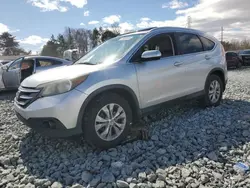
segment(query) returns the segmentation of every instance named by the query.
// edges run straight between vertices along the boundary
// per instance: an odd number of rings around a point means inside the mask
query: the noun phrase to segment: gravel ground
[[[147,141],[138,140],[106,151],[98,151],[91,148],[82,142],[60,140],[43,137],[31,131],[19,122],[13,112],[13,101],[1,97],[0,106],[0,187],[18,187],[22,188],[49,187],[55,188],[66,187],[78,188],[83,187],[128,187],[132,188],[141,187],[153,187],[157,188],[168,187],[190,187],[194,188],[215,187],[250,187],[250,174],[241,175],[233,170],[233,165],[237,162],[250,160],[250,67],[239,70],[233,70],[229,72],[229,81],[222,105],[216,108],[202,109],[194,102],[164,110],[156,114],[144,118],[145,124],[149,127],[151,139]]]

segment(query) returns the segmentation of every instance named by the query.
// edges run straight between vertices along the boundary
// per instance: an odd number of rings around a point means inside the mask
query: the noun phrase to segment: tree
[[[245,39],[241,41],[240,40],[224,41],[223,40],[222,44],[224,47],[225,51],[235,51],[247,49],[250,49],[250,41],[246,39]]]
[[[104,42],[109,39],[116,37],[118,34],[115,33],[109,30],[107,30],[102,34],[101,39],[101,41]]]
[[[243,49],[249,49],[250,47],[250,41],[246,39],[245,39],[240,42],[242,43],[240,43]]]
[[[16,53],[21,50],[18,50],[19,44],[16,40],[14,36],[7,32],[5,32],[0,35],[0,50],[3,51],[3,55],[9,56],[12,55],[20,55]]]
[[[58,45],[57,40],[56,41],[53,34],[50,39],[46,44],[45,46],[44,44],[42,51],[41,50],[41,55],[46,56],[51,56],[58,57],[60,56],[58,52],[59,43]]]
[[[119,35],[120,35],[121,31],[121,29],[119,25],[119,23],[115,22],[117,23],[115,23],[111,25],[112,31],[114,34]]]
[[[65,39],[65,40],[67,43],[68,49],[74,49],[75,48],[74,41],[72,34],[72,29],[68,27],[67,26],[64,32],[64,35],[63,35]]]
[[[57,38],[58,48],[57,50],[59,55],[62,56],[64,51],[68,49],[68,45],[63,35],[61,34],[59,34]]]
[[[231,45],[230,42],[226,41],[223,41],[222,44],[225,50],[225,51],[229,51],[231,49]]]
[[[97,46],[100,41],[100,39],[101,33],[97,30],[99,29],[94,28],[94,29],[92,33],[92,46],[93,48]]]

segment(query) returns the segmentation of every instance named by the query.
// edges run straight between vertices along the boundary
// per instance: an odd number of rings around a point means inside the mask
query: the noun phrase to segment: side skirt
[[[155,112],[156,112],[164,108],[170,107],[176,105],[176,104],[180,104],[188,100],[197,99],[198,99],[205,95],[205,91],[203,90],[198,92],[197,92],[193,94],[192,94],[182,97],[168,101],[167,101],[163,103],[152,106],[142,109],[141,108],[142,116],[150,115],[148,114]]]

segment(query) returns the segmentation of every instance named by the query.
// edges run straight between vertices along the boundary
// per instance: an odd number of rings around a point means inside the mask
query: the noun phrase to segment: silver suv
[[[15,110],[18,118],[30,127],[42,134],[55,137],[68,137],[74,135],[83,135],[86,140],[97,147],[104,148],[114,147],[125,139],[131,127],[135,126],[140,117],[153,111],[162,106],[188,99],[199,99],[204,106],[219,106],[227,81],[227,68],[224,49],[216,39],[200,31],[181,28],[163,27],[165,28],[151,28],[121,35],[106,42],[97,47],[70,66],[56,68],[33,75],[22,82],[15,99]]]

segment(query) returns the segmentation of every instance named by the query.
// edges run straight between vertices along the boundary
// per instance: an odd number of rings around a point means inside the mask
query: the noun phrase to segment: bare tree
[[[121,33],[121,29],[119,25],[119,23],[115,22],[117,23],[112,24],[111,27],[112,32],[116,35],[119,35]]]
[[[80,54],[84,55],[85,54],[91,49],[92,45],[92,34],[91,30],[87,30],[82,28],[78,29],[71,29],[71,32],[74,43],[74,46],[79,50]]]

